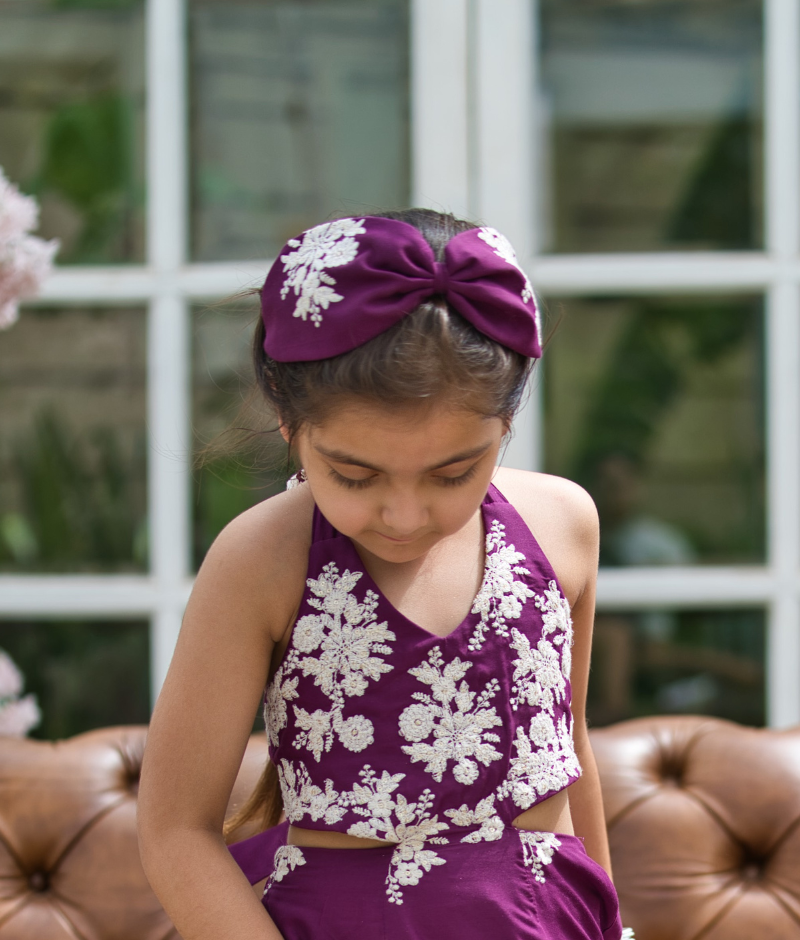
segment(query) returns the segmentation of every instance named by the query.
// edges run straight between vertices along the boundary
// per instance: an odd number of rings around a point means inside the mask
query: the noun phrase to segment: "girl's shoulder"
[[[502,494],[514,507],[533,534],[556,573],[567,597],[572,602],[583,593],[587,583],[596,576],[599,545],[599,525],[597,511],[591,496],[579,485],[569,480],[548,474],[499,467],[493,481]]]
[[[222,530],[210,548],[198,574],[198,581],[217,583],[220,589],[250,600],[261,609],[270,612],[270,631],[275,638],[279,637],[300,601],[304,587],[312,535],[314,502],[308,486],[300,486],[269,498],[240,514]]]

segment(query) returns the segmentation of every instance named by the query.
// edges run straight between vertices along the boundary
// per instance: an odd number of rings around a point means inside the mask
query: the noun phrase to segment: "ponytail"
[[[223,825],[223,835],[227,843],[239,828],[246,824],[255,822],[258,832],[271,828],[278,824],[283,812],[283,803],[279,780],[276,768],[272,761],[268,761],[256,786],[243,806],[239,809]]]

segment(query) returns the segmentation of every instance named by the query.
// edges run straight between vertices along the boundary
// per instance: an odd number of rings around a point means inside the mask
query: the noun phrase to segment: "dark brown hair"
[[[503,346],[478,331],[448,305],[443,297],[432,297],[387,331],[353,350],[330,359],[286,363],[273,360],[263,350],[264,326],[259,317],[253,344],[253,359],[257,384],[293,440],[304,424],[321,424],[341,403],[355,399],[394,408],[446,400],[482,415],[501,418],[508,427],[521,404],[532,363],[526,357]],[[226,838],[243,824],[255,822],[262,830],[278,823],[283,806],[275,766],[269,761],[259,782],[246,803],[225,826]],[[413,209],[384,213],[381,217],[404,221],[418,228],[433,250],[437,260],[442,261],[446,244],[456,235],[477,226],[453,216],[425,209]]]

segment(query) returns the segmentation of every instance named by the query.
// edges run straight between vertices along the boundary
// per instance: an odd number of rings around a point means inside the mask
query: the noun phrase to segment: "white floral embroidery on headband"
[[[293,315],[306,321],[309,317],[317,328],[322,322],[321,310],[326,310],[331,304],[342,300],[343,296],[333,291],[337,281],[324,269],[345,265],[353,261],[357,256],[359,244],[354,236],[365,233],[364,220],[346,218],[318,225],[303,234],[302,242],[298,239],[291,239],[287,244],[296,250],[280,257],[286,275],[280,298],[285,299],[291,289],[298,298]]]
[[[479,228],[478,236],[490,246],[498,256],[519,270],[525,281],[525,285],[521,294],[523,303],[529,303],[534,297],[533,288],[527,275],[520,265],[513,247],[508,239],[494,228],[488,227]]]

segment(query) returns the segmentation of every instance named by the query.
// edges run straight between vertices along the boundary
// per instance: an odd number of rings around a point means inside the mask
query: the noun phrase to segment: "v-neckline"
[[[445,635],[436,634],[418,624],[400,611],[387,597],[367,569],[352,540],[347,536],[342,535],[358,564],[358,569],[362,574],[366,584],[378,597],[382,605],[390,610],[393,617],[399,619],[431,640],[449,640],[464,629],[473,615],[475,603],[485,587],[488,574],[489,553],[486,546],[487,536],[490,526],[487,520],[487,507],[492,501],[488,490],[480,505],[481,531],[481,543],[483,554],[483,568],[481,580],[477,591],[471,600],[467,614],[455,628]]]

